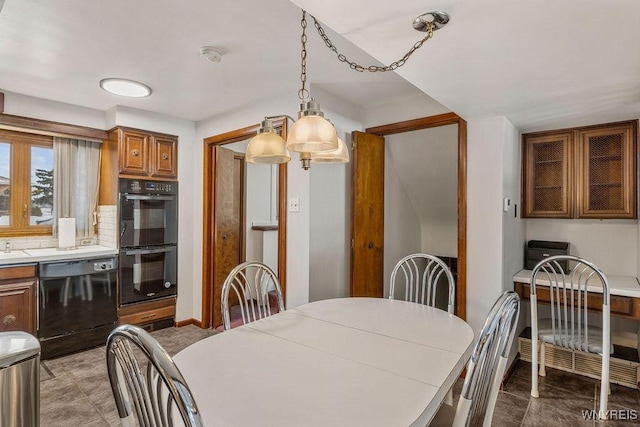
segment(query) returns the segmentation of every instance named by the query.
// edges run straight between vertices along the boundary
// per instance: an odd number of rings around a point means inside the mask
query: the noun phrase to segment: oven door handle
[[[156,201],[154,200],[165,201],[173,201],[175,198],[175,196],[169,196],[171,195],[166,196],[156,195],[141,195],[129,194],[125,194],[125,199],[128,200],[149,200]]]
[[[175,250],[175,247],[170,247],[161,248],[153,249],[142,249],[126,250],[124,254],[128,256],[133,255],[144,255],[162,253],[169,252]]]

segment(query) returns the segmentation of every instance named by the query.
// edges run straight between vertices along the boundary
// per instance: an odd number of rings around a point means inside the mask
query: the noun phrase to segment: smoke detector
[[[222,58],[222,52],[218,48],[211,46],[204,46],[200,48],[200,54],[201,58],[205,59],[213,63],[219,63]]]

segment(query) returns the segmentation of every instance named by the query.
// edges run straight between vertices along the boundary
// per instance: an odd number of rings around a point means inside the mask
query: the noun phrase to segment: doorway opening
[[[457,126],[457,212],[457,252],[456,315],[465,320],[466,315],[466,156],[467,136],[466,121],[453,112],[434,116],[368,128],[363,132],[352,132],[353,151],[351,244],[351,296],[361,296],[384,297],[384,246],[385,176],[385,136],[403,134],[419,130],[452,125]]]
[[[245,260],[259,261],[271,266],[278,276],[284,298],[286,294],[286,197],[287,165],[263,165],[245,164],[243,157],[244,143],[255,136],[260,126],[256,124],[251,126],[204,139],[203,250],[202,299],[202,328],[217,327],[222,324],[221,301],[221,288],[225,278],[234,267]],[[247,206],[266,194],[268,200],[269,206],[265,208],[270,214],[262,221],[256,221],[251,216],[247,217]],[[252,185],[251,172],[267,168],[267,179],[259,179],[255,181],[272,183],[270,188],[253,193],[259,196],[246,196],[247,187]],[[264,259],[255,259],[254,247],[251,236],[256,233],[263,233],[262,243],[271,243],[274,249],[271,253],[263,253]],[[287,126],[286,119],[274,120],[274,126],[282,137],[286,139]],[[277,239],[272,238],[272,234],[277,234]],[[277,252],[276,257],[272,252]]]

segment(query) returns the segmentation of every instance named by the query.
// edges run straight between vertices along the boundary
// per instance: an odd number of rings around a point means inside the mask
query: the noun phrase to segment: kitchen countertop
[[[609,275],[605,272],[610,288],[610,295],[614,295],[625,296],[635,298],[640,298],[640,285],[636,277],[630,276]],[[513,276],[513,282],[530,284],[532,271],[533,270],[521,270]],[[604,292],[598,280],[598,284],[589,283],[588,290],[591,292],[600,293]],[[542,276],[539,275],[536,282],[537,285],[548,286],[548,280]]]
[[[46,261],[59,261],[106,256],[112,256],[118,253],[118,249],[97,245],[90,245],[86,246],[80,246],[72,250],[59,250],[55,248],[28,249],[22,250],[14,250],[9,253],[0,252],[0,267],[7,265],[34,263]]]

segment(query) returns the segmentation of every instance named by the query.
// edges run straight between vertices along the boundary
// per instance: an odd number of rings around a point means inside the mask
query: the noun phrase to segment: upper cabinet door
[[[578,218],[636,218],[636,124],[632,122],[619,125],[591,128],[579,131],[577,141],[579,145],[579,168],[577,189],[578,193]]]
[[[151,168],[152,166],[152,176],[156,177],[175,178],[177,177],[177,138],[166,136],[153,136],[153,158]]]
[[[571,192],[572,186],[572,157],[572,132],[562,132],[539,135],[524,135],[523,139],[524,177],[524,204],[523,217],[538,218],[571,218],[572,214]]]
[[[149,135],[144,133],[121,128],[119,137],[120,169],[120,173],[125,174],[148,175],[149,171],[148,167],[149,163]]]

